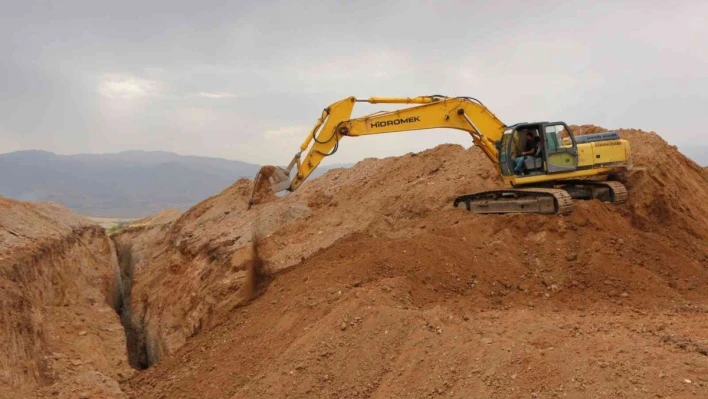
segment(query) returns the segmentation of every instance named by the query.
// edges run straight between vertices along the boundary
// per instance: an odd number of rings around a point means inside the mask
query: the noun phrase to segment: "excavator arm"
[[[475,145],[479,146],[498,169],[498,154],[495,142],[502,137],[505,126],[496,116],[479,101],[466,97],[421,96],[412,98],[392,98],[374,97],[364,100],[349,97],[332,104],[324,110],[321,116],[300,147],[300,151],[295,155],[287,168],[268,166],[263,168],[256,177],[254,193],[257,191],[263,179],[269,179],[273,193],[285,190],[294,191],[311,175],[325,157],[332,155],[337,151],[340,141],[347,136],[351,137],[441,128],[448,128],[466,131],[470,134]],[[414,106],[392,111],[378,112],[358,118],[350,119],[356,102],[366,102],[372,104],[413,104]],[[252,196],[249,206],[254,202]]]

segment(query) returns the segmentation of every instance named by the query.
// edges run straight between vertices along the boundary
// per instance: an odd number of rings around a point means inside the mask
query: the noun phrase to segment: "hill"
[[[95,154],[63,155],[40,151],[21,151],[0,155],[0,194],[19,200],[30,201],[50,201],[62,204],[81,214],[106,217],[144,217],[167,208],[185,209],[218,192],[240,178],[254,176],[261,166],[227,159],[179,155],[167,152],[130,151],[112,154]],[[322,168],[318,174],[322,173],[328,168]]]
[[[127,399],[120,389],[118,382],[134,373],[125,354],[126,339],[118,314],[122,301],[122,291],[117,276],[119,272],[114,246],[101,227],[59,205],[48,203],[27,203],[0,197],[0,300],[2,307],[0,318],[0,399],[35,398],[34,394],[61,399],[78,398],[89,391],[92,398]]]
[[[130,281],[130,360],[144,369],[121,387],[132,397],[308,398],[313,397],[479,397],[502,398],[531,397],[674,397],[697,398],[707,397],[708,306],[708,240],[708,174],[655,134],[623,129],[619,133],[631,142],[636,171],[628,176],[629,202],[615,206],[594,201],[578,202],[572,215],[474,215],[451,207],[452,198],[463,193],[502,186],[489,161],[477,150],[448,145],[403,157],[364,160],[351,168],[331,171],[284,198],[268,200],[245,212],[251,181],[241,180],[182,214],[163,214],[137,222],[113,236],[117,246],[133,261],[120,266],[134,271]]]

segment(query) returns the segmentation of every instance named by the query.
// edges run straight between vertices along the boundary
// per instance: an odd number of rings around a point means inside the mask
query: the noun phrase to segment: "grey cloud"
[[[170,150],[188,154],[220,156],[258,163],[286,163],[324,107],[345,96],[413,96],[423,94],[471,95],[482,100],[506,122],[559,118],[572,123],[595,123],[610,127],[635,127],[657,131],[673,143],[707,142],[701,131],[702,113],[708,103],[708,23],[708,6],[703,2],[506,1],[481,3],[461,1],[434,2],[372,1],[346,2],[300,1],[296,2],[138,1],[47,1],[2,2],[0,10],[0,50],[0,73],[7,79],[0,81],[0,151],[35,148],[65,153],[118,151],[127,149]],[[370,156],[396,155],[450,141],[469,145],[469,139],[460,133],[436,131],[351,139],[331,162],[351,162]],[[355,110],[356,115],[390,107],[361,106]]]

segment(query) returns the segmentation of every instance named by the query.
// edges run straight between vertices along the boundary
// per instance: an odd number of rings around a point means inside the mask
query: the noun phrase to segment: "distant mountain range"
[[[0,194],[7,197],[29,201],[53,201],[64,205],[81,214],[92,216],[115,217],[144,217],[168,208],[187,209],[201,200],[220,192],[240,178],[253,178],[261,166],[238,161],[207,157],[185,156],[169,152],[130,151],[110,154],[59,155],[49,152],[31,150],[0,154]],[[312,177],[319,175],[337,166],[319,167]]]

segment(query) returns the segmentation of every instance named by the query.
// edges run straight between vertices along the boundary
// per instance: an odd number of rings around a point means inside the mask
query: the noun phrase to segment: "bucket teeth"
[[[254,179],[254,184],[251,196],[248,203],[248,209],[255,204],[256,199],[255,197],[259,194],[267,194],[263,192],[266,186],[268,190],[268,194],[273,194],[290,189],[290,184],[289,171],[281,167],[269,165],[261,167]]]

